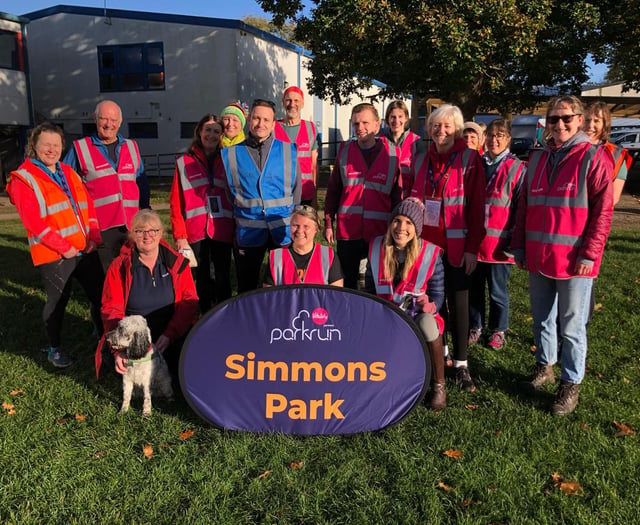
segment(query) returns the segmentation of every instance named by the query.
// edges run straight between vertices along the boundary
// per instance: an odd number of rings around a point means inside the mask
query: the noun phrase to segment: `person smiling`
[[[352,129],[356,139],[343,142],[340,146],[328,184],[324,212],[324,237],[329,244],[337,240],[337,251],[344,273],[345,287],[357,290],[361,259],[366,259],[370,240],[386,231],[387,220],[392,209],[402,198],[402,184],[400,176],[400,152],[397,146],[388,141],[376,138],[380,128],[380,119],[376,108],[371,103],[362,103],[353,107],[351,117]],[[333,227],[334,218],[336,226],[335,235]]]
[[[579,388],[585,373],[587,349],[587,323],[589,312],[589,299],[594,279],[598,273],[613,214],[611,174],[613,169],[612,159],[603,149],[591,144],[589,137],[581,129],[584,123],[583,105],[576,96],[565,95],[549,100],[546,115],[546,131],[551,136],[543,150],[534,150],[531,155],[518,209],[512,247],[517,267],[529,270],[529,290],[532,313],[536,363],[531,378],[521,384],[524,389],[533,390],[556,382],[553,368],[558,358],[558,348],[562,347],[560,384],[551,407],[552,415],[563,416],[573,412],[578,404]]]
[[[101,241],[100,231],[93,203],[79,175],[72,169],[59,161],[63,148],[63,130],[50,123],[43,123],[32,129],[26,149],[27,158],[16,171],[11,172],[7,190],[12,202],[16,207],[27,233],[32,260],[42,276],[46,297],[46,302],[42,314],[49,342],[48,359],[55,367],[63,368],[72,364],[72,359],[61,346],[61,336],[64,313],[72,291],[72,277],[79,280],[91,303],[91,313],[98,337],[102,335],[103,327],[99,312],[104,274],[96,250]]]
[[[156,350],[164,356],[176,386],[178,382],[178,369],[180,352],[186,335],[193,323],[198,303],[198,299],[188,260],[174,250],[163,240],[164,226],[157,212],[150,210],[141,210],[132,218],[129,239],[123,246],[119,255],[109,267],[104,286],[101,312],[106,332],[114,330],[122,318],[129,315],[142,315],[147,321]],[[126,354],[122,351],[114,351],[115,371],[120,374],[126,373]],[[96,352],[96,367],[99,372],[102,356],[100,344]]]
[[[222,133],[222,126],[218,117],[209,113],[201,118],[194,131],[194,137],[187,153],[176,158],[176,167],[170,195],[170,215],[173,235],[176,247],[182,254],[187,254],[192,250],[198,265],[195,274],[201,314],[208,311],[212,306],[232,296],[230,272],[234,230],[235,226],[230,202],[228,196],[228,187],[220,153],[221,149],[220,140]],[[212,263],[214,271],[212,276],[211,267]]]
[[[388,105],[385,115],[385,120],[384,137],[399,148],[400,152],[400,167],[402,182],[403,193],[405,197],[409,194],[413,183],[411,171],[411,163],[416,154],[425,151],[425,144],[421,137],[409,130],[409,124],[410,120],[408,107],[403,100],[395,100]]]
[[[426,132],[433,142],[427,152],[416,156],[412,166],[414,182],[411,194],[425,203],[425,223],[421,236],[444,249],[445,287],[449,312],[448,321],[453,341],[453,363],[457,382],[464,391],[472,391],[476,388],[469,371],[467,360],[469,321],[469,291],[471,284],[470,276],[477,266],[477,258],[482,240],[485,234],[485,179],[481,158],[477,151],[468,148],[462,136],[464,125],[462,113],[457,106],[443,104],[430,115],[426,124]]]
[[[291,217],[291,232],[292,242],[288,247],[275,249],[270,252],[268,271],[265,271],[263,286],[273,286],[291,284],[325,284],[342,287],[344,282],[339,260],[331,247],[319,244],[314,241],[315,236],[320,230],[319,218],[315,209],[308,205],[300,205],[295,207]]]
[[[96,134],[74,141],[63,161],[80,174],[95,205],[102,236],[103,243],[98,248],[98,253],[105,272],[113,258],[118,255],[121,245],[126,241],[128,228],[132,217],[140,209],[149,208],[150,192],[138,146],[135,141],[123,138],[119,131],[123,121],[121,108],[114,101],[104,100],[97,104],[93,115],[96,126]]]
[[[282,102],[285,109],[285,119],[276,122],[274,131],[276,139],[296,144],[298,164],[301,172],[302,180],[302,186],[301,203],[316,207],[316,195],[317,163],[318,153],[317,132],[313,122],[301,119],[301,112],[304,107],[304,96],[302,90],[296,86],[290,86],[284,92]]]
[[[233,210],[236,223],[236,247],[234,254],[237,272],[239,293],[257,288],[262,262],[267,249],[282,247],[291,243],[290,218],[295,204],[299,204],[301,196],[301,178],[294,145],[274,139],[273,131],[275,123],[275,104],[269,100],[257,99],[252,103],[249,134],[244,142],[222,150],[222,159],[232,199]]]
[[[223,132],[221,143],[222,147],[229,147],[233,145],[241,143],[245,140],[245,135],[243,129],[246,123],[246,113],[245,108],[240,101],[236,101],[223,108],[221,114],[221,121]]]
[[[384,236],[377,237],[371,242],[365,278],[365,291],[392,302],[406,312],[416,323],[425,337],[428,345],[433,376],[431,398],[428,405],[434,410],[443,410],[446,406],[443,349],[441,334],[444,328],[444,322],[438,313],[444,301],[444,271],[441,258],[442,249],[431,243],[420,238],[424,217],[424,207],[421,200],[409,197],[396,206],[392,212],[388,227]]]

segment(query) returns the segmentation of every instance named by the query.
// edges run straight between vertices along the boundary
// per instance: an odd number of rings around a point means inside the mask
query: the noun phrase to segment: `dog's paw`
[[[116,415],[119,417],[123,416],[127,411],[126,409],[120,409],[117,413]]]
[[[149,410],[144,409],[146,410],[143,410],[142,415],[144,417],[149,417],[151,416],[151,412],[150,408]]]

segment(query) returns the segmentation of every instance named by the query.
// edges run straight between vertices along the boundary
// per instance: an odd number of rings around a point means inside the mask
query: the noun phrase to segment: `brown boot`
[[[551,411],[554,416],[564,416],[573,412],[578,404],[579,394],[579,389],[580,385],[562,381],[561,382],[554,401],[551,406]]]
[[[438,411],[446,409],[446,393],[445,388],[444,363],[442,337],[438,337],[436,340],[428,343],[430,358],[432,369],[432,384],[431,395],[429,403],[429,409]]]
[[[536,363],[533,370],[531,378],[520,383],[520,384],[523,389],[534,390],[538,389],[546,384],[551,384],[555,382],[555,378],[552,365],[545,365]]]

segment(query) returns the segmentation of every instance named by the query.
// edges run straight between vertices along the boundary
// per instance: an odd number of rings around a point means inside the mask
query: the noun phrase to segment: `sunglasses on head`
[[[556,115],[547,117],[547,122],[550,124],[555,125],[562,119],[563,123],[568,124],[572,121],[574,117],[578,116],[580,114],[570,114],[566,115]]]

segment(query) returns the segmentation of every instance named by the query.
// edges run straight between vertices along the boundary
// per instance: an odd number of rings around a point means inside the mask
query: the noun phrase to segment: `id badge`
[[[215,218],[219,218],[223,217],[223,213],[222,209],[221,198],[220,196],[208,196],[208,208],[210,217]]]
[[[438,227],[440,218],[441,208],[441,200],[437,199],[428,199],[428,198],[424,200],[425,209],[424,214],[424,225],[434,227]]]

